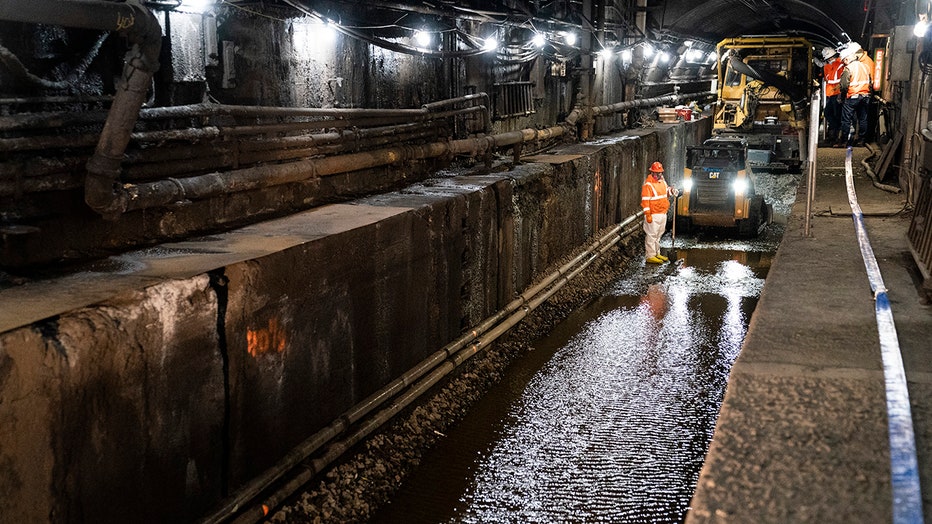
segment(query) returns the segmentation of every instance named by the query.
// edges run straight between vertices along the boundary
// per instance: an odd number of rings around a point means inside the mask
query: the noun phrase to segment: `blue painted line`
[[[870,285],[875,297],[875,309],[884,373],[890,449],[893,502],[893,524],[922,524],[924,520],[914,433],[906,378],[892,312],[884,283],[867,234],[863,214],[858,203],[853,181],[852,158],[852,148],[848,146],[845,166],[848,197],[858,241],[867,272]]]

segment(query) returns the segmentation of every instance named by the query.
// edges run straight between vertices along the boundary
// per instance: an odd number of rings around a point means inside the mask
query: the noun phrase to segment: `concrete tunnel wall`
[[[508,172],[469,176],[446,174],[402,191],[320,208],[276,221],[265,237],[289,246],[184,279],[169,279],[0,334],[0,522],[192,522],[334,418],[511,300],[540,274],[603,228],[639,211],[640,188],[648,165],[657,158],[666,164],[671,183],[678,182],[686,145],[698,143],[711,132],[709,118],[693,123],[660,126],[585,144],[574,144],[532,158]],[[235,246],[236,232],[219,236]]]

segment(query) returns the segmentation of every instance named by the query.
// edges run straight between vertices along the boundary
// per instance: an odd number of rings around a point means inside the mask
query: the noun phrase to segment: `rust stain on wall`
[[[271,318],[268,322],[268,326],[256,329],[247,329],[247,350],[250,355],[255,357],[272,352],[281,353],[284,351],[286,343],[286,335],[284,330],[277,318]]]

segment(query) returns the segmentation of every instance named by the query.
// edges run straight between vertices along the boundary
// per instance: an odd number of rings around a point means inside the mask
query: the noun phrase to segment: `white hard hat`
[[[823,60],[828,60],[833,57],[837,55],[838,55],[838,53],[834,48],[828,47],[824,47],[821,52]]]
[[[861,47],[856,43],[852,42],[842,47],[840,51],[840,56],[842,60],[846,60],[854,55]]]

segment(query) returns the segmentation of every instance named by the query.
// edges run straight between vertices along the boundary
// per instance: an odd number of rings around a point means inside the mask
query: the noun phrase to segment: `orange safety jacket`
[[[859,62],[863,63],[867,68],[867,69],[871,82],[873,82],[873,78],[875,66],[875,63],[872,59],[867,52],[862,51],[857,57]]]
[[[646,214],[666,214],[670,205],[668,198],[669,189],[664,179],[654,181],[652,176],[649,176],[642,187],[642,208]]]
[[[835,97],[841,93],[840,85],[841,75],[844,68],[844,64],[840,59],[836,58],[823,67],[823,73],[825,84],[825,91],[826,97]]]
[[[846,68],[848,72],[847,91],[846,97],[851,98],[857,96],[866,96],[870,95],[871,83],[870,73],[864,63],[856,60],[854,60],[847,64]]]

